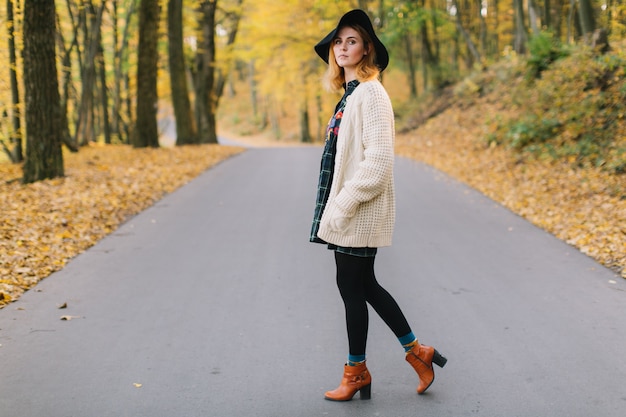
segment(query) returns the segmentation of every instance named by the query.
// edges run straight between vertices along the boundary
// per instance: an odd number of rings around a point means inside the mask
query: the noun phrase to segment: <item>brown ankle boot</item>
[[[371,398],[371,376],[366,367],[365,362],[355,366],[344,365],[344,371],[343,378],[338,388],[332,391],[325,392],[325,399],[333,401],[350,401],[357,391],[360,391],[360,399],[365,400]]]
[[[434,380],[434,371],[432,365],[433,362],[442,368],[446,363],[447,359],[439,354],[433,347],[418,344],[406,354],[406,360],[413,366],[419,377],[420,382],[417,388],[417,394],[423,394],[430,386]]]

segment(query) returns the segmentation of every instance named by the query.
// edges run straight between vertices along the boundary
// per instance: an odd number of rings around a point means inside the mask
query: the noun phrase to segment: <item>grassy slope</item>
[[[513,149],[504,138],[508,133],[506,128],[534,112],[549,112],[567,121],[581,95],[577,94],[537,98],[535,94],[547,91],[541,84],[551,82],[558,76],[561,82],[559,91],[582,92],[579,76],[563,77],[564,69],[589,67],[593,64],[580,56],[572,56],[554,64],[552,69],[545,72],[541,81],[529,84],[524,77],[524,64],[511,62],[500,64],[453,87],[442,96],[420,103],[417,110],[404,110],[409,116],[400,123],[397,144],[398,153],[427,163],[472,186],[542,228],[548,231],[626,277],[626,174],[619,175],[607,170],[607,163],[597,163],[598,155],[571,154],[555,159],[548,154],[556,149],[573,149],[576,145],[572,126],[581,129],[577,114],[572,117],[573,122],[562,125],[561,130],[551,142],[551,147],[536,148],[534,153]],[[611,143],[602,145],[612,149],[609,153],[614,166],[624,162],[624,156],[614,149],[624,148],[626,125],[623,116],[613,119]],[[617,92],[626,90],[624,79],[614,80],[613,90]],[[536,109],[544,102],[559,103],[557,109]],[[433,117],[429,117],[435,108],[444,110]],[[602,91],[590,91],[590,95],[609,94]],[[599,111],[595,116],[602,118]]]

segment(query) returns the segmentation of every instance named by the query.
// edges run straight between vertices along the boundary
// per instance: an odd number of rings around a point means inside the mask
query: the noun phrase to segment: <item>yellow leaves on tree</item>
[[[153,149],[133,149],[127,146],[94,146],[81,149],[78,154],[65,154],[66,178],[43,181],[28,185],[20,184],[21,166],[0,164],[0,279],[0,305],[8,303],[49,274],[62,268],[68,260],[91,246],[118,227],[124,220],[146,208],[165,195],[191,180],[200,173],[221,160],[241,151],[241,148],[211,145]]]

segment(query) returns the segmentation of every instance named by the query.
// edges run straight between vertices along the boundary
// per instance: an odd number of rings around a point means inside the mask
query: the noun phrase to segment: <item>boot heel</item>
[[[434,353],[432,361],[433,362],[440,367],[443,368],[447,362],[447,358],[446,358],[440,354],[436,349],[434,352]]]
[[[360,393],[360,399],[363,400],[370,400],[371,398],[371,384],[369,384],[362,387],[361,386]]]

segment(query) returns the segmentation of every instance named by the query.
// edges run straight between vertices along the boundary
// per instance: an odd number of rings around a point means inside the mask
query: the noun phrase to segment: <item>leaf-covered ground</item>
[[[489,73],[482,75],[483,85],[474,84],[455,86],[456,94],[449,92],[428,103],[407,122],[408,129],[397,137],[397,153],[425,162],[464,182],[617,272],[626,279],[626,173],[619,174],[590,163],[580,164],[579,156],[552,158],[548,155],[523,153],[488,140],[500,126],[502,119],[520,119],[528,110],[519,104],[519,89],[527,88],[521,75],[499,81],[496,72],[501,70],[510,74],[507,69],[492,68]],[[622,116],[615,121],[613,144],[622,149],[626,140],[626,125]],[[613,163],[617,166],[624,161],[625,155],[617,153]],[[583,91],[575,85],[569,85],[570,92]],[[564,62],[564,65],[577,66],[581,63]],[[573,123],[564,127],[582,128]],[[618,93],[623,94],[624,88],[620,84]],[[571,101],[579,97],[572,93]],[[442,99],[450,102],[442,105]],[[564,130],[564,137],[570,131]]]
[[[478,128],[471,118],[481,116],[476,114],[461,113],[435,119],[411,134],[399,135],[397,149],[398,154],[422,161],[464,182],[588,255],[626,277],[626,200],[614,191],[619,189],[624,190],[626,177],[611,176],[599,169],[573,170],[570,163],[533,161],[520,164],[514,156],[499,148],[486,149],[472,139]]]
[[[26,185],[21,184],[21,165],[0,164],[0,307],[18,298],[22,293],[53,272],[59,270],[73,257],[82,252],[113,231],[122,223],[215,164],[239,152],[242,148],[213,145],[208,145],[153,149],[133,149],[128,146],[94,146],[82,148],[78,154],[65,153],[65,177]]]

